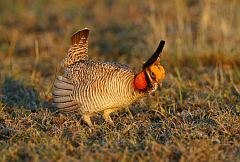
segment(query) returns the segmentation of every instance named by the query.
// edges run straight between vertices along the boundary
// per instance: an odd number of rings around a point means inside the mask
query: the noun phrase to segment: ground
[[[1,33],[0,42],[0,161],[135,161],[240,161],[240,50],[239,46],[240,24],[240,6],[238,1],[195,1],[186,0],[165,2],[157,1],[130,1],[84,1],[80,3],[76,1],[66,2],[62,0],[41,1],[35,2],[23,0],[17,2],[4,0],[0,2],[0,28]],[[158,44],[159,39],[163,39],[167,42],[162,55],[162,63],[166,71],[166,78],[163,83],[163,87],[152,94],[138,101],[132,105],[112,115],[115,126],[111,126],[105,122],[99,113],[92,118],[95,126],[92,130],[80,120],[80,116],[76,114],[59,114],[52,104],[51,88],[55,77],[58,72],[60,62],[66,54],[69,45],[71,33],[88,26],[91,30],[89,52],[90,58],[103,61],[115,61],[129,65],[137,71],[141,68],[142,64],[154,51]]]

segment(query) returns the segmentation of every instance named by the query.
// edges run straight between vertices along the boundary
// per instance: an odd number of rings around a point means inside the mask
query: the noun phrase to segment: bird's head
[[[161,41],[157,49],[149,60],[143,64],[143,68],[141,72],[135,75],[134,84],[136,89],[140,90],[144,92],[149,93],[157,89],[158,86],[161,86],[162,82],[162,81],[165,77],[165,71],[163,67],[160,63],[160,55],[164,46],[165,42],[166,41]]]

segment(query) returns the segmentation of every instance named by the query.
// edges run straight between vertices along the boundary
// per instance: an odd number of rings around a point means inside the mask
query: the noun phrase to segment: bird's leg
[[[89,114],[86,114],[82,115],[82,117],[83,121],[87,123],[88,126],[92,128],[93,126],[92,121],[91,123],[90,115]]]
[[[112,120],[110,116],[110,112],[111,113],[115,110],[109,109],[103,111],[103,116],[106,122],[107,122],[111,125],[114,126],[114,122]]]
[[[126,109],[129,115],[130,119],[133,119],[133,116],[131,111],[129,107],[126,108]]]

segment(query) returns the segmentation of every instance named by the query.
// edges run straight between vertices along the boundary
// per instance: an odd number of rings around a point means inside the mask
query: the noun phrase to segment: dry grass
[[[116,161],[240,161],[240,50],[239,46],[240,24],[240,3],[236,0],[225,1],[221,0],[201,1],[181,0],[159,1],[155,0],[147,1],[109,1],[105,0],[95,1],[73,1],[69,2],[61,0],[41,1],[33,1],[23,0],[16,1],[1,0],[0,5],[0,61],[0,161]],[[133,120],[126,110],[113,114],[115,128],[107,125],[99,114],[94,117],[95,129],[91,130],[81,121],[79,116],[68,116],[57,113],[51,103],[51,88],[59,61],[66,55],[66,51],[69,45],[69,37],[74,31],[88,26],[92,31],[90,37],[90,57],[94,59],[116,61],[127,64],[137,69],[141,68],[141,63],[150,56],[160,39],[167,40],[162,60],[167,72],[167,76],[162,89],[130,106],[133,117]]]

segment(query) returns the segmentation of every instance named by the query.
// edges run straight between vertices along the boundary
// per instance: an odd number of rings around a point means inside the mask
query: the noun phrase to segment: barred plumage
[[[68,52],[67,57],[63,60],[62,66],[64,69],[64,76],[58,76],[54,84],[53,94],[54,102],[60,111],[77,112],[81,114],[84,121],[90,126],[92,125],[90,117],[93,113],[102,111],[105,119],[110,123],[113,124],[109,114],[114,111],[129,105],[139,98],[154,91],[159,83],[164,79],[165,73],[163,68],[160,64],[159,56],[160,52],[158,47],[158,55],[156,58],[156,51],[154,55],[155,61],[151,57],[151,65],[143,65],[147,67],[141,73],[135,74],[129,67],[117,63],[101,62],[93,61],[89,59],[87,54],[89,29],[85,29],[78,32],[72,36],[72,45]]]

